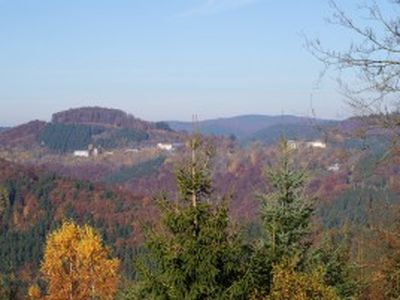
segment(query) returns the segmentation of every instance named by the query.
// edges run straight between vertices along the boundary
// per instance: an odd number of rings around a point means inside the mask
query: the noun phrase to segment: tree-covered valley
[[[400,300],[400,0],[334,0],[312,1],[210,0],[100,1],[96,0],[0,0],[0,300],[354,300]]]
[[[175,131],[168,126],[139,121],[120,111],[97,108],[83,108],[56,114],[50,123],[36,121],[0,132],[0,195],[1,247],[0,252],[1,294],[4,299],[60,299],[55,295],[64,289],[63,283],[70,282],[74,299],[108,298],[127,299],[387,299],[388,293],[397,294],[396,263],[399,249],[397,234],[400,188],[399,155],[394,146],[396,134],[389,130],[381,130],[374,117],[350,119],[334,123],[309,120],[303,124],[316,133],[310,137],[290,131],[290,140],[284,124],[267,125],[281,128],[280,139],[275,141],[276,129],[270,129],[272,139],[247,140],[223,135]],[[106,278],[95,283],[74,277],[69,271],[57,268],[55,256],[62,260],[87,254],[83,251],[98,251],[100,260],[86,263],[99,263],[98,271],[81,271],[91,278]],[[67,265],[85,268],[84,257]],[[109,274],[103,274],[101,264],[110,264]],[[98,288],[98,293],[86,291],[85,284]],[[88,156],[75,155],[77,150],[86,152]],[[61,241],[73,246],[59,248]]]

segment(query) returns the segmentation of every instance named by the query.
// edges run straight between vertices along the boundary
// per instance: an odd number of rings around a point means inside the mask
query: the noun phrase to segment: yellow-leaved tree
[[[308,272],[302,272],[295,270],[295,265],[294,261],[286,261],[286,262],[273,266],[273,281],[270,295],[265,299],[272,300],[335,300],[339,299],[333,288],[326,285],[323,280],[324,276],[324,271],[317,268]]]
[[[110,253],[108,249],[103,246],[101,238],[92,228],[86,225],[81,227],[71,222],[65,222],[60,228],[49,235],[46,242],[45,250],[41,270],[44,278],[48,283],[46,299],[55,300],[112,299],[116,293],[118,282],[118,276],[119,260],[114,258],[110,258]]]
[[[37,287],[39,286],[35,284],[31,286],[30,286],[28,290],[28,298],[31,300],[38,300],[42,298],[41,296],[41,292],[39,287]]]

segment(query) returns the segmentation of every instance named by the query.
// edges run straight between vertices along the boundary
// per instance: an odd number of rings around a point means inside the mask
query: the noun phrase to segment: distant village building
[[[91,152],[91,156],[96,156],[94,157],[98,156],[99,152],[98,148],[94,148]]]
[[[295,150],[298,149],[299,145],[297,141],[293,140],[288,140],[287,142],[289,149]]]
[[[306,145],[308,148],[319,148],[323,149],[327,148],[327,144],[321,141],[310,141],[312,142],[307,142]]]
[[[157,149],[158,148],[162,150],[171,151],[173,150],[173,145],[171,144],[158,143],[157,145]]]
[[[87,158],[92,157],[96,157],[98,156],[100,151],[99,150],[98,148],[91,144],[89,145],[88,146],[88,150],[76,150],[73,152],[73,156],[78,157],[82,157]]]
[[[323,149],[327,148],[327,144],[319,140],[314,141],[310,141],[306,142],[307,141],[288,140],[287,143],[289,149],[293,150],[307,148],[318,148]]]
[[[328,170],[333,172],[337,172],[340,171],[340,167],[341,167],[339,163],[336,163],[328,167]]]
[[[99,149],[92,144],[89,144],[88,147],[89,156],[96,156],[94,157],[98,156],[99,152]]]
[[[135,153],[139,152],[139,149],[135,148],[131,148],[133,149],[127,149],[123,152],[126,153]]]
[[[89,151],[85,150],[77,150],[73,152],[73,155],[76,157],[83,157],[88,158],[89,156]]]

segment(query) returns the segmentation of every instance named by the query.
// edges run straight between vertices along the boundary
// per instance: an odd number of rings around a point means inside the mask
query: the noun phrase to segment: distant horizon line
[[[294,117],[308,119],[313,119],[325,121],[340,121],[345,120],[351,117],[335,118],[325,118],[321,117],[309,116],[298,114],[293,113],[283,114],[273,114],[251,113],[245,113],[243,114],[236,114],[228,116],[214,117],[207,118],[198,120],[199,122],[203,122],[223,120],[240,118],[251,117]],[[94,108],[113,109],[122,111],[129,115],[131,115],[141,120],[149,122],[171,122],[188,123],[193,122],[189,119],[185,120],[179,119],[169,119],[153,120],[149,120],[140,116],[134,114],[130,112],[119,108],[100,106],[82,106],[80,107],[74,107],[67,109],[58,111],[53,113],[47,120],[45,119],[34,118],[25,122],[19,123],[10,124],[6,124],[0,123],[0,127],[3,128],[15,127],[35,121],[41,121],[50,123],[53,114],[70,110],[85,108]],[[192,116],[199,116],[199,114],[192,114]]]

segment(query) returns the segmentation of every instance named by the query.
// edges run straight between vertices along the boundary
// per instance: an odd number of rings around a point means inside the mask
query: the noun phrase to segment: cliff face
[[[155,124],[138,119],[133,116],[122,111],[117,109],[113,109],[97,107],[82,107],[84,108],[71,109],[66,111],[60,112],[53,114],[52,119],[52,123],[64,123],[100,125],[114,127],[119,127],[140,130],[147,130],[155,128]]]

